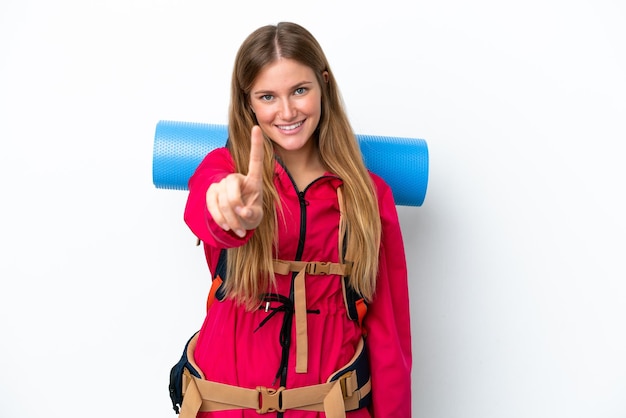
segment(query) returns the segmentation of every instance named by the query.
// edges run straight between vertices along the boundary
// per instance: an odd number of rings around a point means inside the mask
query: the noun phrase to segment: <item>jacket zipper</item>
[[[307,203],[305,198],[306,192],[313,184],[324,178],[333,176],[322,176],[314,180],[302,191],[299,190],[291,175],[284,165],[282,165],[289,178],[294,188],[297,193],[300,207],[300,226],[298,246],[295,258],[295,261],[301,261],[302,255],[304,250],[307,222],[306,223],[307,214]],[[284,325],[288,331],[288,342],[283,346],[282,359],[283,366],[281,372],[280,385],[286,387],[287,376],[288,374],[289,352],[291,344],[291,331],[293,323],[293,315],[286,315]],[[294,284],[297,273],[292,273],[289,299],[294,302]],[[283,418],[283,412],[277,412],[277,418]]]

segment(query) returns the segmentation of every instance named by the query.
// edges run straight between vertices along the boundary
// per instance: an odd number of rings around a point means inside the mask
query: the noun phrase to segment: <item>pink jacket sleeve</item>
[[[375,179],[378,186],[380,212],[382,223],[382,232],[379,267],[379,276],[377,282],[376,293],[364,321],[370,358],[372,381],[372,410],[374,418],[406,418],[411,416],[411,380],[412,354],[408,282],[405,252],[399,221],[391,190],[381,179]]]
[[[250,230],[242,239],[231,231],[225,231],[213,221],[207,209],[206,202],[206,192],[211,184],[220,181],[229,174],[234,172],[234,166],[231,156],[226,148],[217,148],[209,153],[199,165],[189,181],[188,186],[189,192],[184,213],[184,220],[193,233],[206,245],[217,248],[230,248],[243,245],[249,238],[252,232]]]

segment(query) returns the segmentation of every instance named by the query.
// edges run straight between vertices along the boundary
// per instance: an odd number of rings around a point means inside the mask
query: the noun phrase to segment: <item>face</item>
[[[321,89],[313,70],[309,67],[293,60],[280,58],[267,66],[259,73],[251,89],[249,103],[256,116],[257,121],[262,130],[274,143],[279,154],[284,157],[291,154],[311,153],[315,147],[311,138],[319,123],[321,112]]]

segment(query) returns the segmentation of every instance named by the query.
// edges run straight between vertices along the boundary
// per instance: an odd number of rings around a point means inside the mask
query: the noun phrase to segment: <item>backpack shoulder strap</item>
[[[350,285],[350,275],[343,276],[342,285],[343,295],[347,313],[350,319],[358,321],[360,327],[367,312],[367,304],[363,296]],[[347,225],[344,218],[344,209],[345,205],[342,186],[337,189],[338,200],[340,212],[339,233],[339,254],[341,262],[344,263],[348,244],[349,245],[347,233]]]
[[[218,260],[215,270],[212,275],[212,283],[209,292],[207,300],[206,308],[208,312],[208,310],[214,302],[216,300],[220,301],[224,299],[225,295],[226,266],[227,264],[227,249],[221,249]]]

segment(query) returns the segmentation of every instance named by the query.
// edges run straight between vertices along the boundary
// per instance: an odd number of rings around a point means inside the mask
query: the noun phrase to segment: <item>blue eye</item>
[[[273,97],[272,95],[262,95],[264,96],[260,96],[260,100],[265,101],[270,101],[274,98]]]
[[[308,90],[304,87],[299,87],[301,88],[297,88],[294,93],[297,95],[305,94],[304,93]]]

